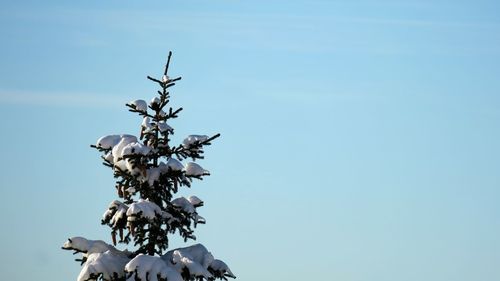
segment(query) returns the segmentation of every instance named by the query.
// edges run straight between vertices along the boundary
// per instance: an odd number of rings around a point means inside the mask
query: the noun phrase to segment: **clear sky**
[[[109,228],[100,225],[100,218],[110,201],[116,198],[111,171],[100,164],[99,154],[88,146],[103,134],[138,133],[140,120],[122,105],[139,97],[148,100],[155,96],[156,86],[145,79],[146,75],[160,75],[169,49],[174,52],[171,71],[184,77],[173,90],[173,104],[186,108],[173,124],[177,142],[189,134],[222,134],[201,163],[213,175],[182,193],[197,195],[207,203],[200,211],[208,223],[197,228],[198,241],[205,244],[215,256],[226,261],[240,281],[261,280],[424,281],[500,281],[500,5],[498,1],[291,1],[184,0],[140,1],[0,1],[0,122],[2,155],[0,185],[3,202],[0,207],[3,220],[0,235],[0,275],[2,280],[75,280],[81,267],[70,253],[59,249],[68,236],[79,236],[110,241]],[[184,245],[176,240],[172,246]]]

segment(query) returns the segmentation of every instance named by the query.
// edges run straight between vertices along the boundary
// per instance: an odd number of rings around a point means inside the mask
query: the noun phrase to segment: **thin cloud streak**
[[[121,107],[126,103],[125,99],[117,96],[104,95],[100,95],[93,93],[73,93],[69,92],[65,93],[30,92],[20,91],[10,91],[0,90],[0,104],[30,105],[49,107],[68,107],[91,108],[108,108],[112,109]]]

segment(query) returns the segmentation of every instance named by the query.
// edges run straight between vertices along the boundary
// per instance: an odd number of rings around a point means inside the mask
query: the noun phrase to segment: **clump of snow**
[[[128,105],[135,109],[136,110],[145,113],[147,112],[147,106],[146,101],[142,100],[138,99],[140,100],[135,100],[128,103]]]
[[[151,151],[151,147],[144,145],[138,142],[132,142],[124,146],[121,153],[122,157],[129,155],[146,155],[150,153]]]
[[[189,200],[184,197],[180,197],[171,201],[171,204],[175,207],[181,210],[186,213],[191,214],[197,213],[196,212],[195,208]]]
[[[113,160],[114,158],[111,151],[109,152],[104,156],[104,160],[105,160],[110,163],[113,163]]]
[[[126,281],[133,281],[137,280],[144,281],[157,281],[160,279],[170,281],[183,281],[183,279],[179,272],[167,264],[164,260],[159,257],[152,256],[141,254],[137,256],[125,265],[125,271],[131,274],[129,276]]]
[[[214,261],[210,264],[209,268],[208,268],[210,272],[212,272],[215,277],[219,278],[228,277],[232,278],[236,278],[236,277],[231,271],[225,262],[221,261],[223,260],[214,259]]]
[[[118,223],[123,222],[127,218],[126,214],[128,209],[127,205],[117,200],[114,200],[109,204],[108,209],[103,215],[103,222],[109,223],[114,226],[116,227]]]
[[[166,164],[169,170],[172,171],[176,172],[181,171],[184,167],[184,165],[178,160],[174,158],[170,158],[167,162],[167,164]]]
[[[114,146],[113,146],[112,150],[113,158],[114,156],[113,162],[116,163],[123,157],[122,152],[124,147],[131,143],[135,143],[138,141],[137,138],[137,137],[130,135],[122,135],[120,141]]]
[[[208,271],[208,267],[214,259],[211,253],[201,244],[196,244],[188,247],[175,249],[168,252],[160,258],[164,260],[172,266],[176,268],[178,272],[183,272],[184,268],[188,270],[190,275],[196,277],[203,277],[208,279],[212,277],[211,273]]]
[[[166,123],[164,122],[159,122],[157,125],[160,132],[164,133],[167,132],[173,133],[173,128]]]
[[[188,176],[192,176],[197,177],[210,174],[208,170],[203,169],[199,164],[192,162],[190,162],[186,164],[185,169],[185,175]]]
[[[110,149],[114,146],[119,142],[121,138],[120,135],[107,135],[98,139],[96,143],[96,147],[104,149]]]
[[[162,168],[160,167],[151,167],[146,170],[146,179],[150,187],[154,185],[154,183],[159,182],[160,177],[162,174]]]
[[[159,111],[159,115],[161,118],[165,118],[167,115],[165,111],[161,110]]]
[[[78,277],[77,281],[98,280],[100,279],[109,281],[114,280],[125,277],[125,270],[124,272],[125,265],[131,260],[126,255],[122,255],[114,253],[110,251],[107,251],[103,253],[93,253],[88,256],[86,261]]]
[[[171,266],[176,268],[178,272],[183,272],[186,268],[192,277],[199,278],[205,278],[211,280],[215,277],[218,278],[226,279],[225,277],[236,278],[227,265],[222,261],[214,258],[212,254],[201,244],[196,244],[191,246],[182,248],[174,249],[160,257]]]
[[[198,143],[200,143],[207,140],[208,138],[208,136],[204,135],[190,135],[184,139],[182,144],[184,147],[189,149],[190,148],[194,145]]]
[[[152,108],[154,109],[158,107],[161,101],[158,97],[154,97],[150,102],[151,109]]]
[[[199,207],[203,206],[204,203],[199,197],[195,196],[190,196],[186,199],[195,207]]]
[[[143,127],[146,132],[147,132],[152,130],[153,128],[153,123],[152,125],[150,117],[144,117],[142,123],[141,122],[142,129]]]
[[[170,81],[170,77],[166,75],[163,75],[162,78],[162,82],[165,83],[166,83]]]
[[[88,256],[95,253],[103,253],[107,251],[110,251],[116,254],[125,254],[129,252],[127,251],[122,252],[118,250],[113,246],[108,244],[101,240],[89,240],[83,237],[71,237],[63,244],[62,248],[66,250],[75,250],[75,252],[81,252],[83,257],[83,261],[87,260]]]
[[[155,217],[168,218],[172,216],[161,209],[158,205],[153,202],[149,201],[150,200],[139,199],[139,201],[131,204],[130,205],[126,213],[128,222],[132,222],[140,218],[144,218],[149,221],[153,221]]]
[[[127,161],[123,159],[116,162],[112,162],[114,163],[114,167],[119,169],[123,171],[126,171],[127,169]]]

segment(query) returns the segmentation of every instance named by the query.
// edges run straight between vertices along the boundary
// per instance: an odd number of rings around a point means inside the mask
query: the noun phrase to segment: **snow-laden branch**
[[[115,253],[110,251],[107,251],[103,253],[94,253],[89,255],[76,281],[95,281],[100,280],[107,281],[122,280],[125,276],[125,265],[131,260],[128,256],[120,254]]]

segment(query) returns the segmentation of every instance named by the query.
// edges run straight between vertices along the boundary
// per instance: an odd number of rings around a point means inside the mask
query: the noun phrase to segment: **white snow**
[[[130,135],[122,135],[120,140],[114,147],[113,145],[112,153],[114,158],[113,161],[114,163],[119,162],[117,161],[123,157],[122,152],[124,147],[131,143],[138,142],[137,137]]]
[[[167,116],[166,112],[162,110],[159,111],[159,116],[163,118]]]
[[[127,205],[117,200],[114,200],[109,204],[108,209],[103,215],[103,220],[108,222],[114,226],[121,220],[126,219],[126,214],[128,209]]]
[[[102,148],[105,149],[110,149],[114,147],[121,139],[121,136],[119,135],[107,135],[98,139],[96,143],[96,147]]]
[[[144,145],[138,142],[133,142],[124,146],[121,152],[122,157],[129,155],[146,155],[150,153],[151,151],[151,147]]]
[[[216,272],[221,276],[225,275],[225,276],[233,278],[237,278],[236,277],[231,271],[227,265],[226,263],[221,260],[216,259],[210,264],[209,268]]]
[[[172,216],[161,209],[158,205],[148,200],[140,199],[137,202],[130,204],[126,214],[128,218],[127,217],[128,222],[132,222],[139,218],[145,218],[151,222],[155,217],[170,218]]]
[[[186,164],[185,168],[185,172],[186,176],[195,176],[195,177],[199,176],[208,175],[210,174],[208,170],[203,169],[201,166],[196,163],[192,162],[190,162]]]
[[[152,125],[150,117],[144,117],[142,122],[141,125],[145,130],[146,132],[152,130],[153,128],[153,123]]]
[[[158,97],[154,97],[150,102],[151,107],[154,108],[159,105],[161,101]]]
[[[173,128],[166,123],[164,122],[159,122],[157,125],[160,132],[165,133],[163,132],[168,132],[173,133]]]
[[[138,111],[140,111],[146,113],[147,111],[147,105],[146,101],[142,100],[138,99],[140,100],[135,100],[128,103],[130,105]]]
[[[213,255],[201,244],[196,244],[188,247],[175,249],[171,250],[161,257],[168,264],[176,268],[178,272],[182,272],[184,268],[188,269],[191,276],[209,278],[213,277],[208,270],[209,269],[214,272],[215,277],[220,277],[224,276],[234,278],[236,278],[227,265],[222,260],[214,259]]]
[[[170,77],[166,75],[163,75],[162,78],[162,82],[167,83],[170,79]]]
[[[162,280],[173,281],[183,281],[182,276],[173,268],[168,265],[164,260],[159,257],[140,254],[125,265],[125,272],[132,273],[126,281],[134,281],[138,279],[142,281],[158,281],[160,277]]]
[[[178,160],[174,158],[170,158],[167,162],[167,164],[166,164],[169,170],[177,172],[177,171],[181,171],[184,167],[182,163]]]
[[[111,151],[107,153],[104,157],[105,160],[111,163],[113,163],[113,155]]]
[[[155,181],[156,182],[159,182],[159,179],[162,173],[162,171],[161,167],[150,167],[152,168],[148,168],[146,172],[146,179],[148,182],[149,186],[154,186]]]
[[[182,272],[183,268],[187,268],[192,276],[208,278],[213,277],[207,269],[214,259],[211,253],[201,244],[196,244],[191,246],[183,248],[174,249],[168,252],[164,255],[161,258],[171,265],[177,269],[177,271]]]
[[[184,139],[183,142],[183,146],[187,148],[190,148],[194,143],[198,142],[202,142],[207,140],[208,138],[208,136],[204,135],[190,135]]]
[[[123,171],[127,171],[127,161],[126,161],[122,159],[122,160],[117,161],[119,162],[114,162],[114,166],[119,169]]]
[[[203,277],[207,279],[212,277],[212,275],[207,269],[200,264],[186,257],[181,257],[179,262],[177,263],[180,263],[188,269],[191,276],[199,277]],[[179,253],[180,252],[174,252],[174,256]]]
[[[189,214],[193,214],[196,213],[195,207],[184,197],[180,197],[171,201],[171,204],[176,207]]]
[[[86,261],[78,277],[77,281],[98,280],[101,275],[103,280],[110,281],[115,279],[115,277],[123,278],[125,275],[125,265],[131,260],[126,255],[122,255],[114,253],[110,251],[107,251],[103,253],[93,253],[88,256]]]
[[[128,170],[131,175],[136,176],[140,179],[143,179],[144,175],[144,171],[142,170],[140,166],[139,166],[130,159],[126,159],[125,162],[126,170]]]
[[[205,218],[201,216],[196,214],[195,217],[196,222],[195,225],[198,223],[202,223],[202,224],[206,223],[206,219]]]
[[[64,243],[62,248],[68,250],[76,250],[83,253],[84,258],[93,253],[101,253],[105,252],[109,250],[115,252],[120,252],[113,246],[108,244],[101,240],[89,240],[83,237],[71,237]]]
[[[198,207],[203,206],[204,203],[199,197],[195,196],[190,196],[186,199],[195,207]]]

